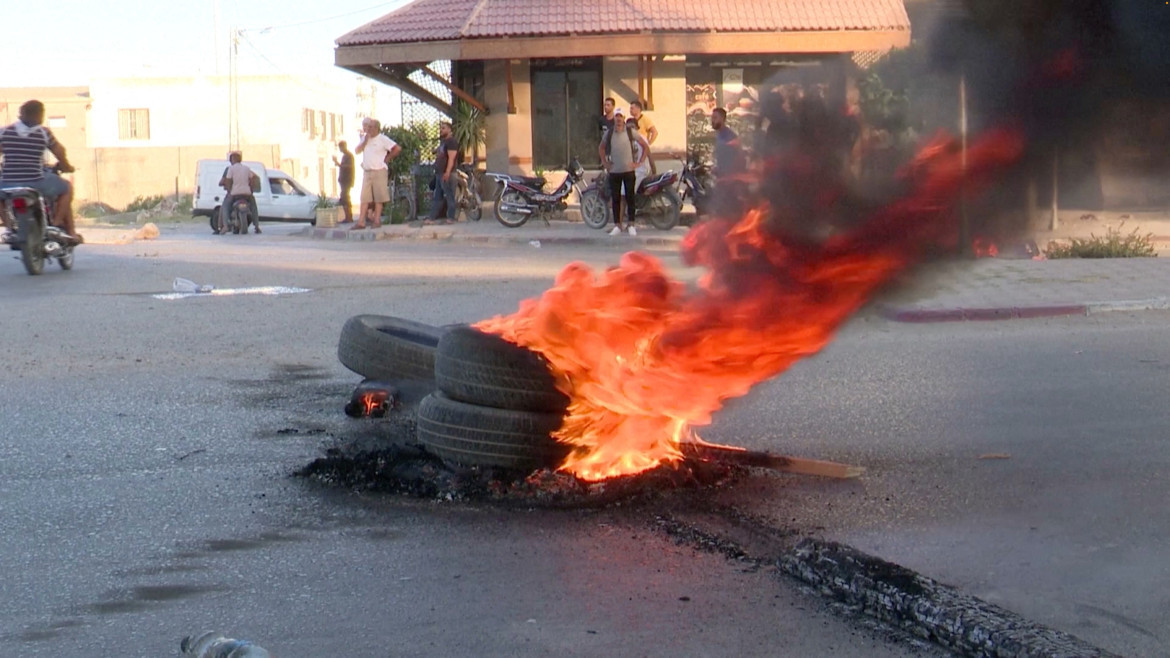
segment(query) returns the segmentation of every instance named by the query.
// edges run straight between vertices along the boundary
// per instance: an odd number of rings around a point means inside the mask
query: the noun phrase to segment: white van
[[[286,173],[275,169],[267,169],[261,162],[245,161],[244,164],[257,174],[261,182],[260,191],[254,193],[258,211],[262,221],[308,221],[315,225],[317,197]],[[192,212],[193,216],[204,216],[210,218],[213,224],[219,212],[227,192],[218,184],[230,163],[226,160],[199,160],[197,164],[195,193]]]

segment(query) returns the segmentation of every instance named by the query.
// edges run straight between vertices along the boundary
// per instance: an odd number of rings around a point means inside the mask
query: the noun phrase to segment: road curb
[[[1105,302],[1093,302],[1086,304],[1087,312],[1091,314],[1095,313],[1152,310],[1165,310],[1170,309],[1170,297],[1157,297],[1146,299]]]
[[[326,228],[310,227],[296,234],[314,239],[327,239],[363,242],[393,240],[442,241],[475,244],[526,244],[534,246],[557,245],[618,244],[617,239],[604,234],[594,237],[568,236],[542,236],[538,234],[512,235],[487,235],[463,233],[456,229],[431,228],[427,227],[406,231],[386,231],[375,229]],[[622,238],[621,239],[640,246],[673,247],[681,243],[681,238],[644,237]]]
[[[886,307],[882,309],[882,316],[894,322],[917,323],[1009,320],[1096,314],[1110,312],[1116,312],[1170,309],[1170,297],[1156,297],[1146,299],[1076,303],[1072,304],[990,307],[955,307],[927,309],[908,307]]]
[[[882,313],[887,319],[898,322],[916,323],[1010,320],[1015,319],[1028,319],[1077,315],[1086,315],[1090,312],[1087,304],[1063,304],[1061,305],[966,308],[959,307],[934,309],[906,308],[885,308]]]
[[[900,566],[838,543],[804,539],[779,559],[778,566],[784,572],[812,586],[822,593],[878,619],[967,656],[993,658],[1113,658],[1117,656],[1069,634],[1029,621],[1018,615]]]

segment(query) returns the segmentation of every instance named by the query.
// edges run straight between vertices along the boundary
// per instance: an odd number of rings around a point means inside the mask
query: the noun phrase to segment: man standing
[[[603,165],[608,171],[608,181],[610,186],[612,209],[615,225],[609,235],[620,235],[624,230],[631,236],[636,236],[637,232],[634,226],[635,210],[635,194],[636,170],[645,163],[649,150],[649,146],[635,128],[632,122],[627,123],[620,108],[614,111],[614,121],[615,129],[606,131],[599,145],[599,157]],[[622,227],[622,195],[623,187],[625,192],[626,228]]]
[[[598,123],[600,132],[604,135],[608,131],[614,130],[614,113],[616,105],[615,99],[611,97],[606,97],[603,103],[603,115],[599,118]]]
[[[715,172],[717,177],[731,176],[743,173],[746,169],[746,161],[739,138],[735,132],[726,125],[727,113],[724,108],[716,108],[712,113],[711,126],[715,133]]]
[[[20,107],[20,117],[18,121],[0,130],[0,187],[22,186],[35,188],[48,199],[55,202],[52,223],[65,231],[67,235],[77,243],[84,242],[80,235],[76,235],[71,207],[72,197],[72,186],[53,171],[46,171],[44,164],[44,151],[48,150],[56,157],[59,170],[66,173],[74,171],[66,156],[65,149],[55,138],[49,129],[42,125],[44,117],[44,105],[38,100],[29,100]]]
[[[436,151],[435,165],[435,174],[436,178],[430,214],[430,221],[434,222],[438,220],[440,213],[440,209],[445,200],[446,210],[444,223],[452,223],[456,220],[458,208],[456,198],[457,175],[454,171],[459,155],[459,144],[453,137],[452,123],[446,122],[440,122],[440,143]]]
[[[630,106],[630,118],[636,122],[638,131],[649,145],[653,145],[659,135],[655,125],[649,116],[644,113],[643,105],[641,101],[633,101]],[[650,174],[656,173],[656,168],[651,154],[648,159]]]
[[[254,191],[259,189],[260,183],[259,177],[246,165],[242,163],[242,152],[234,151],[229,154],[230,165],[227,169],[221,181],[221,185],[229,189],[223,206],[226,210],[224,216],[231,212],[235,201],[241,198],[246,198],[249,208],[249,216],[255,223],[255,233],[261,233],[257,204],[254,195]],[[248,227],[246,223],[238,228],[240,234],[246,234]],[[221,226],[221,232],[226,232],[225,228]]]
[[[354,181],[354,161],[353,154],[348,150],[346,141],[342,140],[338,144],[338,149],[342,155],[340,161],[334,156],[333,163],[339,167],[339,174],[338,181],[340,189],[339,204],[345,214],[340,223],[351,223],[353,219],[350,194]]]
[[[380,122],[371,118],[367,118],[362,121],[363,133],[361,140],[355,148],[355,153],[363,154],[363,183],[360,198],[361,219],[353,226],[357,229],[365,229],[367,219],[375,229],[380,227],[383,204],[389,201],[389,176],[388,163],[400,154],[402,148],[381,132]]]

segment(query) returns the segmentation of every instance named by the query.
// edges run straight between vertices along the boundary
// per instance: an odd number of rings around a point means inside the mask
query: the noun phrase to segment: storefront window
[[[574,60],[535,60],[532,67],[533,149],[533,165],[535,169],[552,171],[562,169],[576,156],[585,167],[599,167],[597,146],[600,136],[598,121],[601,113],[602,97],[601,65],[599,59],[578,59]]]
[[[828,102],[834,94],[843,94],[843,80],[834,79],[835,68],[822,58],[791,57],[782,60],[767,58],[745,59],[741,56],[690,56],[687,60],[686,85],[687,133],[688,151],[696,152],[704,159],[710,159],[714,143],[714,134],[710,127],[710,117],[715,108],[722,107],[727,111],[727,123],[745,146],[754,147],[761,124],[769,126],[768,114],[781,111],[785,104],[782,98],[812,95],[824,97]]]

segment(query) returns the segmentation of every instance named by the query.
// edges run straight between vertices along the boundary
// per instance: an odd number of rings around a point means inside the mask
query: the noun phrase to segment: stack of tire
[[[546,361],[536,353],[465,325],[436,327],[394,317],[365,315],[352,317],[343,328],[338,350],[339,359],[346,367],[367,377],[391,381],[428,382],[434,389],[422,399],[417,411],[417,438],[429,451],[452,464],[521,471],[556,466],[568,455],[568,447],[550,437],[560,427],[569,400],[556,387]]]

